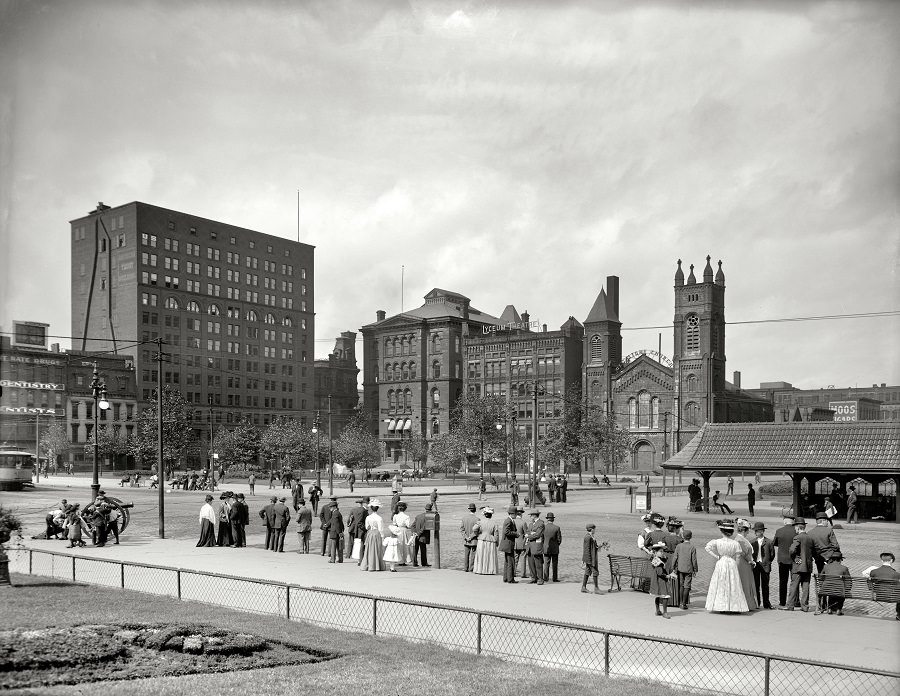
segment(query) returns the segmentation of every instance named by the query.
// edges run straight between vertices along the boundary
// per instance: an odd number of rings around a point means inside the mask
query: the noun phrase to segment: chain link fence
[[[274,615],[336,629],[428,642],[464,652],[559,669],[587,671],[606,676],[648,679],[705,693],[745,696],[794,696],[827,685],[829,691],[874,696],[896,696],[900,691],[900,674],[888,671],[829,664],[695,643],[457,607],[288,584],[136,563],[88,559],[51,551],[22,549],[10,551],[10,571],[169,596],[248,612]]]

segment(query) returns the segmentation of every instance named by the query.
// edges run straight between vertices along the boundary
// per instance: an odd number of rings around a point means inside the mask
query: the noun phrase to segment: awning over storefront
[[[388,431],[394,431],[396,427],[397,422],[395,419],[391,419],[388,425]]]

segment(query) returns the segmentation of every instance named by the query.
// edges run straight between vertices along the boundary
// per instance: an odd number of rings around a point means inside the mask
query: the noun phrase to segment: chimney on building
[[[520,316],[522,323],[526,331],[529,330],[530,316],[526,309]]]
[[[545,334],[548,330],[548,328],[547,324],[543,324],[542,326],[542,330]]]
[[[386,314],[385,310],[377,310],[376,313],[376,321],[382,321],[386,318]]]
[[[619,278],[616,276],[607,276],[606,282],[606,286],[608,302],[611,304],[615,314],[615,320],[618,321],[619,313]]]
[[[52,344],[51,345],[51,352],[58,353],[60,352],[60,344],[58,343],[54,343]]]
[[[741,389],[741,371],[734,371],[733,376],[733,382],[736,389],[739,390]]]

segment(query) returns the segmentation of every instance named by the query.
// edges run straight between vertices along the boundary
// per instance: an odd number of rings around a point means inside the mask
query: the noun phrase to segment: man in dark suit
[[[813,566],[813,543],[806,531],[806,520],[801,517],[795,517],[794,524],[796,535],[790,547],[790,554],[793,561],[792,579],[786,609],[793,612],[799,602],[802,612],[808,612],[809,596],[809,587]]]
[[[849,569],[841,563],[843,556],[840,551],[835,551],[831,555],[827,563],[820,574],[821,583],[819,593],[823,599],[825,611],[829,614],[843,615],[843,607],[846,595],[850,593],[851,588],[850,573]]]
[[[330,557],[328,562],[333,564],[336,560],[339,564],[343,562],[343,536],[345,528],[343,516],[339,509],[337,500],[333,498],[330,506],[330,512],[327,523],[328,527],[328,535],[330,547]]]
[[[531,576],[530,584],[544,585],[543,564],[543,556],[545,525],[544,521],[540,519],[540,511],[533,509],[528,513],[531,519],[527,526],[526,534],[528,561],[528,565]]]
[[[515,541],[515,574],[523,578],[529,578],[526,548],[527,543],[525,533],[527,524],[523,518],[524,514],[524,507],[517,504],[516,507],[515,525],[519,535]],[[521,574],[519,570],[521,563]]]
[[[515,543],[519,535],[515,524],[516,506],[509,506],[507,511],[509,515],[503,521],[501,525],[498,550],[504,554],[504,563],[503,582],[516,584],[515,575]]]
[[[552,576],[552,582],[559,582],[558,575],[558,563],[560,546],[562,541],[561,528],[555,524],[555,516],[553,512],[548,512],[546,516],[546,521],[544,527],[544,566],[543,570],[544,578],[549,582]]]
[[[424,567],[430,567],[427,561],[427,547],[430,543],[431,537],[431,531],[427,527],[426,521],[429,515],[433,510],[433,503],[426,503],[424,512],[415,517],[412,525],[411,530],[415,535],[413,553],[413,566],[416,567],[420,565]]]
[[[472,572],[474,567],[474,561],[477,544],[477,535],[474,531],[474,527],[478,522],[478,518],[475,514],[476,506],[474,503],[469,503],[467,507],[467,511],[462,517],[459,529],[463,540],[464,552],[464,572]]]
[[[274,536],[274,519],[272,513],[273,506],[277,503],[277,498],[273,495],[270,499],[270,503],[262,508],[259,512],[259,517],[263,519],[266,529],[266,550],[272,550],[272,544]]]
[[[355,539],[364,537],[365,532],[364,527],[366,517],[368,513],[364,506],[362,498],[356,500],[357,505],[349,511],[347,522],[347,542],[346,557],[350,559]]]
[[[817,574],[821,574],[832,554],[840,551],[840,547],[825,511],[816,513],[816,526],[807,534],[813,543],[813,559]],[[826,610],[825,600],[820,596],[817,601],[816,615],[821,614]]]
[[[299,501],[304,498],[304,489],[301,483],[298,481],[296,486],[293,487],[292,494],[292,506],[294,511],[297,512],[299,509]]]
[[[232,537],[235,547],[246,547],[246,533],[245,529],[249,521],[249,509],[246,503],[244,494],[238,492],[236,499],[229,512],[229,518],[232,529]]]
[[[747,498],[748,502],[749,514],[752,518],[754,515],[754,510],[756,498],[756,492],[754,488],[752,483],[748,483],[748,487]]]
[[[879,580],[896,580],[900,579],[900,572],[893,568],[895,557],[892,552],[886,551],[880,554],[882,565],[870,567],[863,571],[863,575],[869,578],[877,599],[880,591]],[[896,602],[896,620],[900,621],[900,602]]]
[[[772,562],[775,556],[775,549],[772,541],[764,536],[766,528],[763,522],[755,522],[753,530],[756,537],[751,545],[755,562],[753,572],[756,592],[757,604],[767,609],[773,609],[769,597],[769,585]]]
[[[599,570],[598,559],[599,544],[595,537],[596,524],[591,523],[586,524],[586,533],[583,540],[583,552],[581,564],[583,568],[583,580],[581,590],[582,593],[588,593],[587,585],[588,579],[592,577],[594,586],[593,593],[600,594],[598,583]]]
[[[328,537],[329,522],[332,509],[337,505],[337,496],[331,496],[329,503],[325,505],[323,505],[319,513],[320,529],[322,532],[322,540],[321,555],[324,556],[329,552],[328,546],[329,536]]]
[[[284,543],[288,526],[291,518],[290,511],[286,504],[286,497],[281,497],[278,502],[272,506],[273,532],[272,551],[280,552],[284,552]]]
[[[309,543],[312,527],[312,511],[306,507],[305,500],[301,498],[299,501],[297,532],[300,538],[300,553],[309,554]]]
[[[683,530],[682,535],[682,543],[677,544],[672,555],[672,567],[677,573],[679,593],[677,598],[681,608],[687,611],[690,598],[693,578],[698,572],[697,552],[691,541],[693,533],[689,530]]]
[[[783,518],[784,525],[775,532],[773,544],[777,551],[777,559],[779,571],[779,608],[785,608],[788,590],[793,564],[790,554],[790,548],[796,533],[793,524],[793,519],[788,517]]]

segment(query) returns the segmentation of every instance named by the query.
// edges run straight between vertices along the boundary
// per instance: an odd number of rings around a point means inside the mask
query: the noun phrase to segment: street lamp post
[[[328,398],[328,418],[329,440],[329,495],[333,496],[333,443],[332,420],[332,397],[329,393]]]
[[[481,480],[484,480],[485,472],[484,447],[484,425],[475,425],[475,428],[479,431],[480,435],[480,476]]]
[[[105,383],[101,381],[98,369],[98,365],[95,361],[94,366],[92,381],[90,386],[94,402],[93,415],[94,426],[93,437],[94,441],[93,445],[94,455],[93,460],[91,492],[92,490],[92,502],[97,498],[100,489],[99,478],[99,443],[98,439],[99,417],[99,409],[106,410],[110,407],[107,398],[107,391]]]
[[[316,484],[317,488],[321,488],[321,476],[319,464],[320,429],[319,412],[317,411],[312,431],[316,436],[316,449],[315,462]]]

